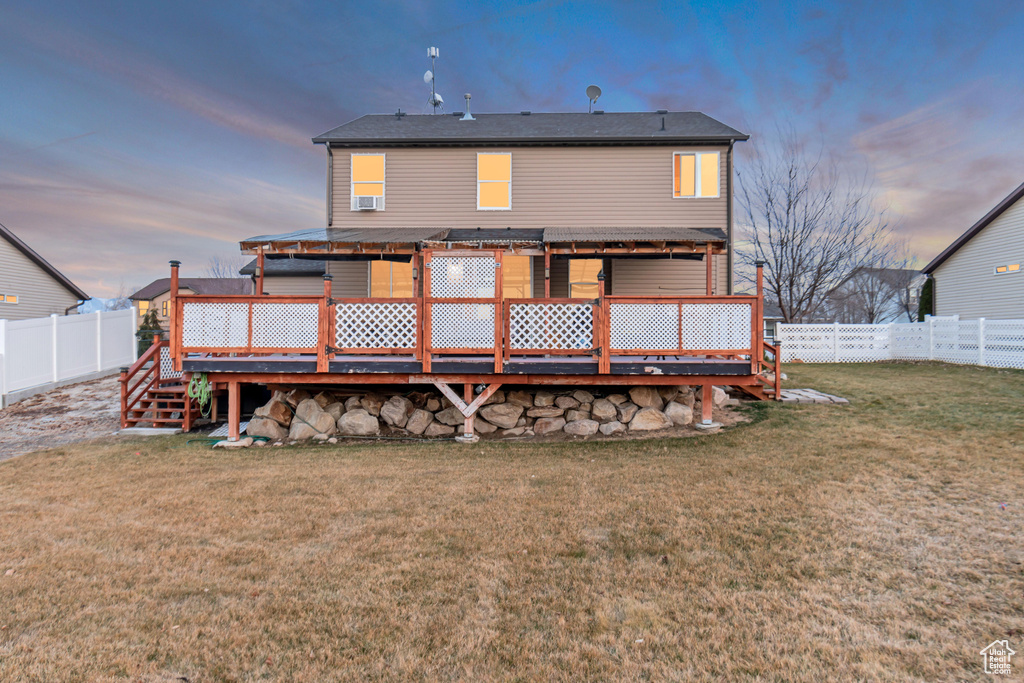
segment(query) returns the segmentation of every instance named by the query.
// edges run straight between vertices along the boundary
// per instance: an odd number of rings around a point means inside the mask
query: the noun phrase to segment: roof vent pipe
[[[470,106],[471,94],[467,93],[464,95],[466,103],[466,111],[464,115],[460,120],[465,121],[470,121],[475,120],[470,111]]]

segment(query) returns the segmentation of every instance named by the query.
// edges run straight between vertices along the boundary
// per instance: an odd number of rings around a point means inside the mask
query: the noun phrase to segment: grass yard
[[[851,407],[754,405],[753,422],[719,435],[669,440],[540,444],[419,444],[399,442],[215,452],[180,438],[103,442],[56,449],[0,463],[0,681],[465,680],[982,680],[981,649],[999,637],[1024,652],[1024,373],[933,364],[787,366],[791,387],[808,386],[851,398]],[[1024,670],[1024,654],[1017,654],[1013,680]]]

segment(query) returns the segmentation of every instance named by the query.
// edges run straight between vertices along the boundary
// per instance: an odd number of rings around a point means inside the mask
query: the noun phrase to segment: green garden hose
[[[189,397],[198,401],[201,414],[204,418],[209,418],[211,413],[212,401],[212,389],[206,373],[195,373],[192,376],[188,386],[187,393]]]

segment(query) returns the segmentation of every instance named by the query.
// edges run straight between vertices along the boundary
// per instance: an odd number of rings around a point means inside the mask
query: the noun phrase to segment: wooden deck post
[[[751,357],[753,374],[759,374],[761,361],[764,355],[764,336],[763,313],[763,269],[765,262],[762,260],[756,260],[756,286],[757,300],[755,306],[753,325],[755,325],[755,347],[752,351]]]
[[[781,388],[781,366],[782,344],[782,340],[775,340],[776,351],[774,361],[775,393],[774,397],[776,401],[782,401]]]
[[[597,350],[598,359],[598,374],[610,374],[610,306],[606,298],[605,274],[603,268],[598,274],[598,298],[597,302],[600,313],[597,317],[598,325],[593,331],[592,340]]]
[[[177,298],[179,286],[179,274],[180,262],[172,259],[169,263],[171,268],[170,282],[169,317],[169,352],[174,370],[181,371],[181,362],[179,350],[180,326],[179,313],[177,303]]]
[[[120,376],[119,380],[120,384],[120,401],[121,423],[121,429],[125,429],[128,427],[127,418],[127,401],[128,395],[127,374],[130,368],[123,365],[120,369]]]
[[[475,410],[468,415],[464,415],[464,428],[463,441],[470,442],[474,442],[479,438],[474,434]],[[473,400],[473,383],[464,383],[463,400],[467,406],[471,404]]]
[[[710,425],[712,421],[713,393],[713,385],[705,383],[702,387],[702,395],[701,399],[702,405],[702,412],[701,417],[703,425]]]
[[[706,294],[710,297],[713,293],[713,266],[712,245],[709,241],[706,245],[706,253],[705,257],[706,265]]]
[[[319,317],[317,355],[317,372],[324,373],[329,372],[329,347],[332,340],[330,334],[331,326],[329,318],[330,302],[332,291],[332,274],[323,274],[324,294],[319,303]]]
[[[551,298],[550,289],[551,254],[549,247],[545,244],[544,263],[544,298]]]
[[[256,277],[256,295],[260,296],[264,295],[264,283],[265,261],[264,250],[261,246],[257,254]]]
[[[240,402],[240,383],[237,381],[228,381],[228,416],[229,434],[228,441],[238,441],[240,437],[241,405]]]

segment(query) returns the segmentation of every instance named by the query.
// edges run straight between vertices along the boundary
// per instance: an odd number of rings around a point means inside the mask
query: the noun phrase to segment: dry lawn
[[[751,422],[716,436],[669,440],[548,444],[377,444],[217,452],[176,438],[79,444],[0,463],[0,681],[465,680],[983,680],[979,650],[998,637],[1024,653],[1024,373],[928,364],[787,367],[792,386],[809,386],[852,398],[852,407],[754,405]]]

